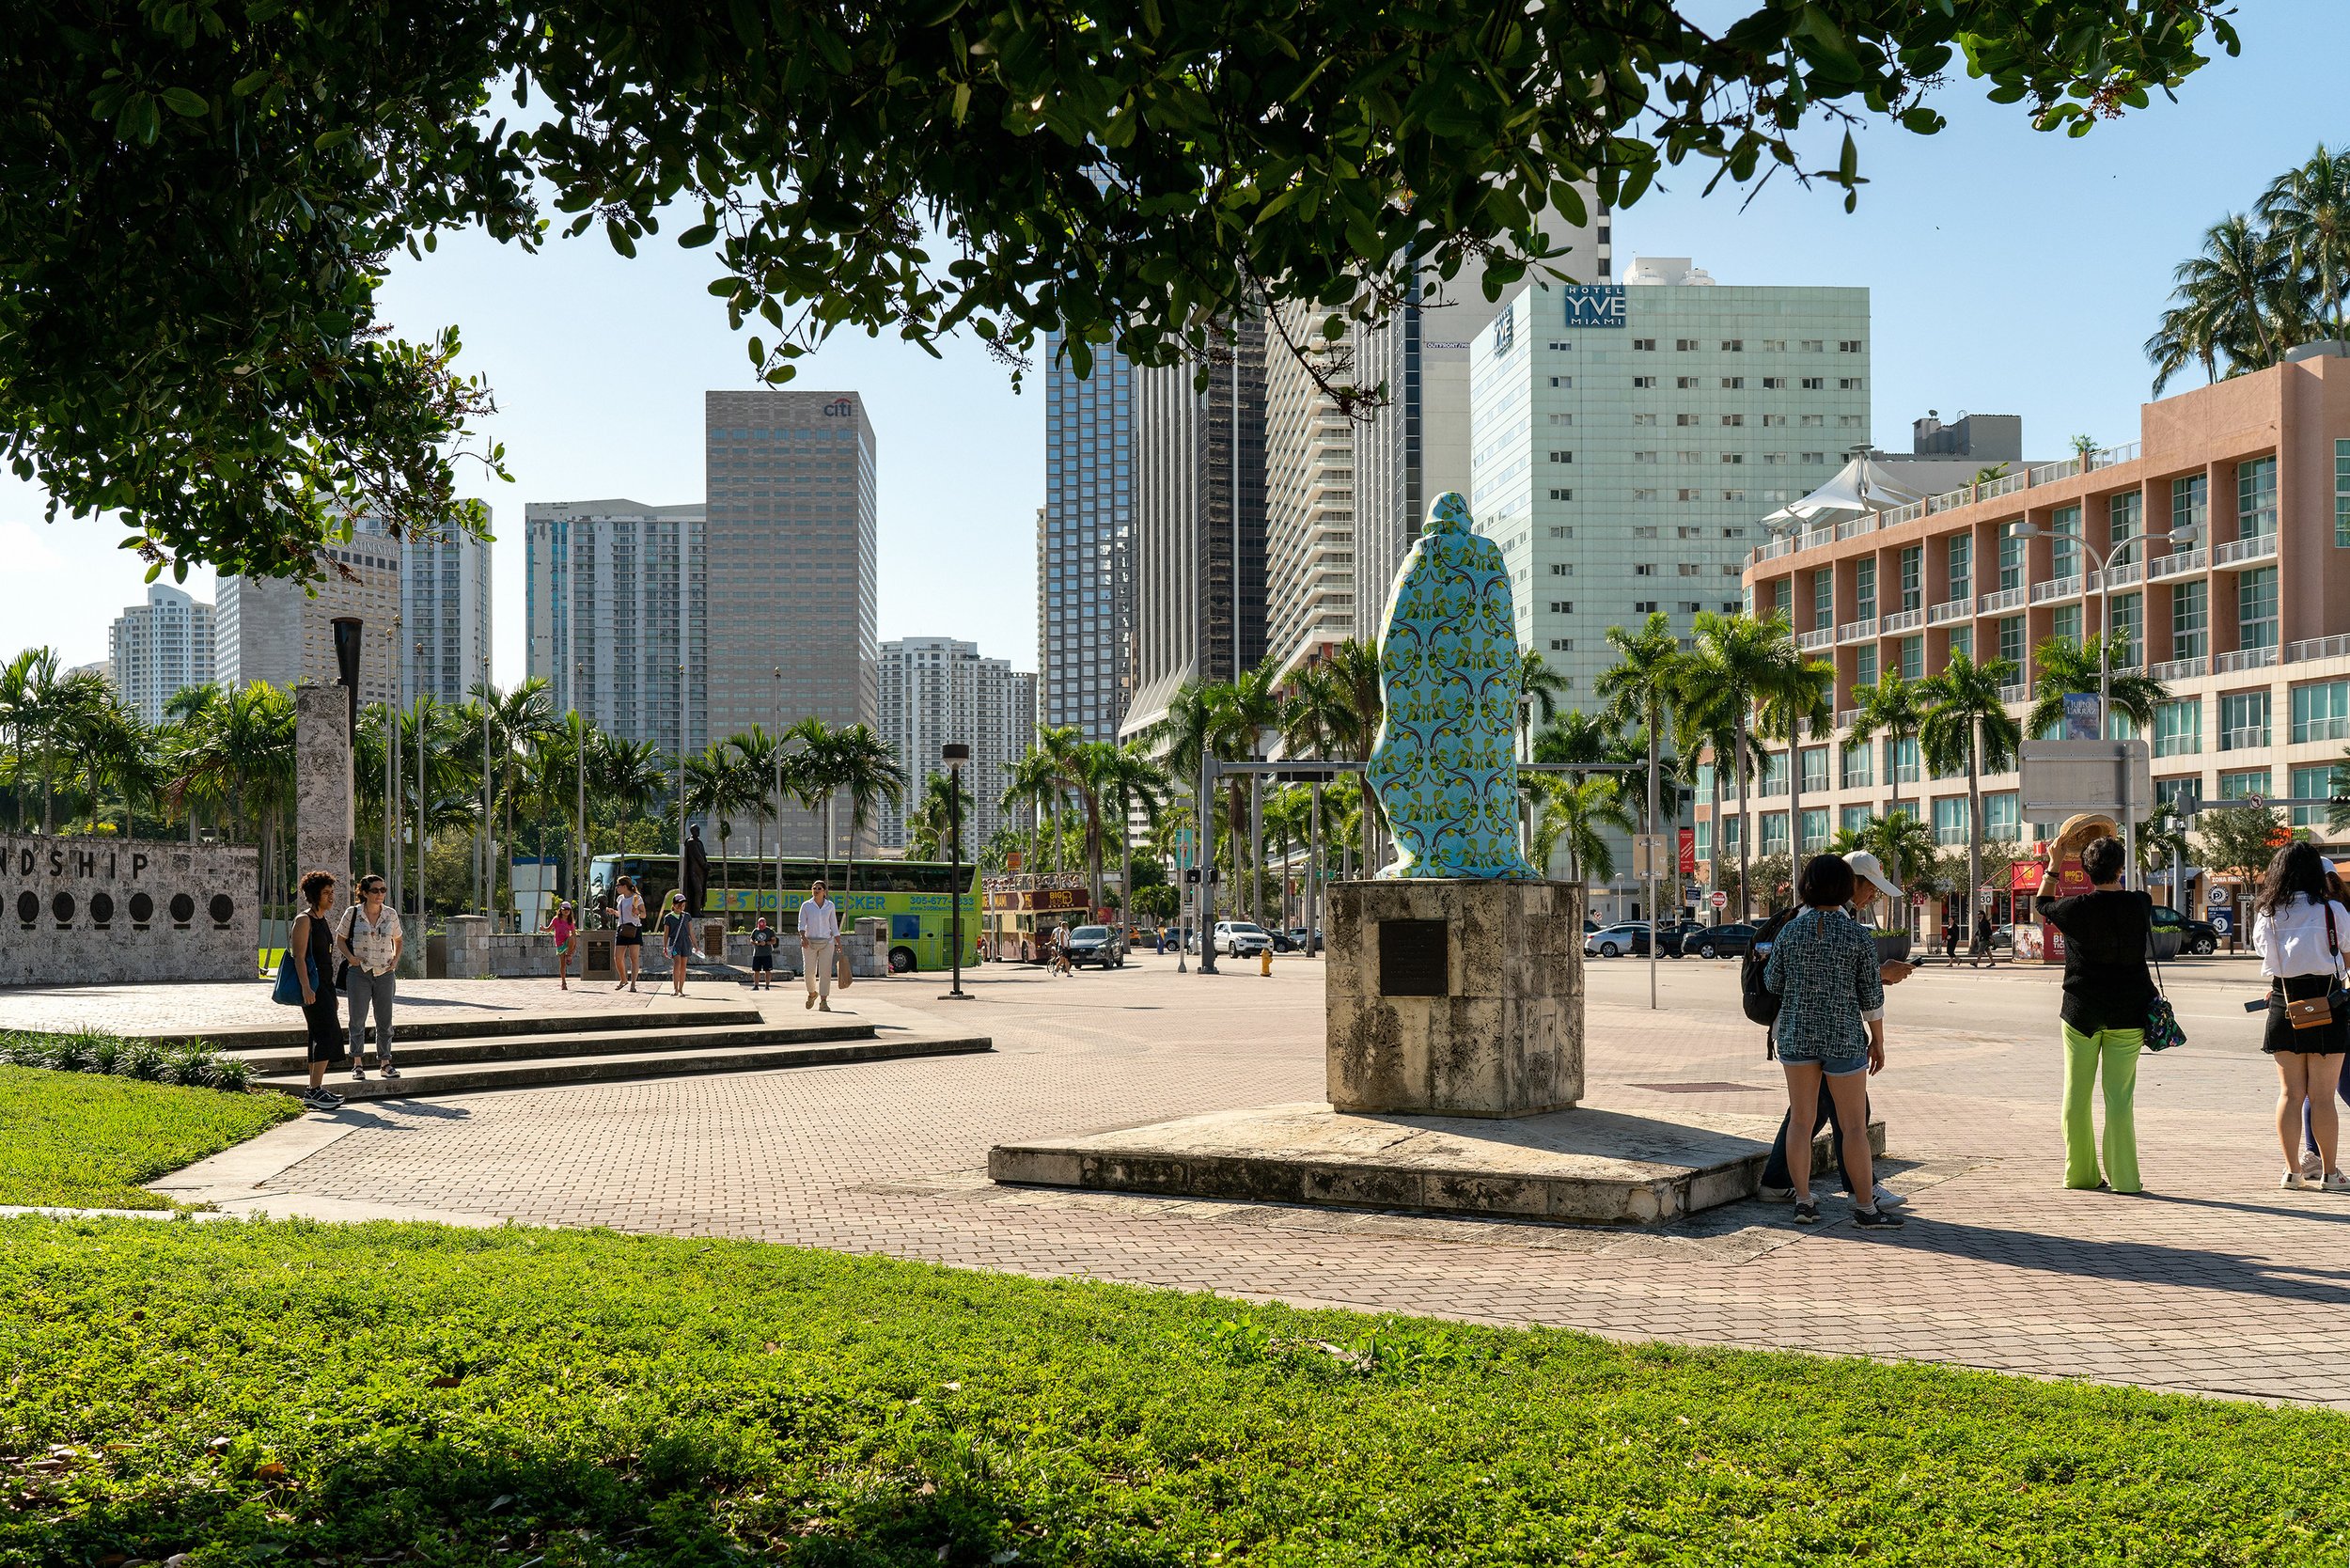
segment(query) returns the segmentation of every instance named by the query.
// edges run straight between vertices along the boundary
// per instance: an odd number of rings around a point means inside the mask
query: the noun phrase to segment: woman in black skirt
[[[336,949],[329,911],[335,893],[337,878],[321,869],[304,875],[300,885],[306,912],[293,922],[290,944],[302,984],[302,1010],[306,1026],[309,1088],[302,1099],[310,1109],[330,1111],[340,1106],[342,1099],[322,1085],[326,1069],[346,1059],[345,1039],[333,985]]]
[[[2281,1082],[2277,1122],[2286,1168],[2280,1186],[2350,1193],[2350,1183],[2338,1165],[2339,1115],[2336,1100],[2345,1051],[2350,1049],[2350,1023],[2341,1008],[2321,1008],[2300,1027],[2290,1014],[2290,1003],[2326,999],[2337,991],[2344,942],[2350,940],[2350,911],[2329,897],[2322,857],[2304,840],[2280,849],[2263,878],[2255,901],[2252,944],[2270,985],[2264,1048],[2277,1062]],[[2314,1179],[2305,1174],[2299,1161],[2304,1104],[2322,1174]]]

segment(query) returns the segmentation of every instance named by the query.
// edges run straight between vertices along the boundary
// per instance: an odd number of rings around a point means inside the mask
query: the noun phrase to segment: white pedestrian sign
[[[1710,895],[1710,902],[1712,907],[1717,910],[1725,908],[1728,902],[1728,897],[1725,891],[1716,890]]]

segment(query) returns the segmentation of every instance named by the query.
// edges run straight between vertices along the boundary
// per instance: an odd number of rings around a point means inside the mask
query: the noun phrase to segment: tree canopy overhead
[[[467,226],[521,245],[599,228],[622,255],[675,223],[679,244],[712,247],[716,294],[768,383],[842,325],[923,343],[968,327],[1018,370],[1054,329],[1081,372],[1103,344],[1154,365],[1214,355],[1217,319],[1263,297],[1359,317],[1392,309],[1423,266],[1447,280],[1481,261],[1497,288],[1544,257],[1544,213],[1586,222],[1578,181],[1619,208],[1681,164],[1735,184],[1781,169],[1857,190],[1852,124],[1883,117],[1920,133],[1941,126],[1926,96],[1957,65],[2045,128],[2077,133],[2180,83],[2213,43],[2233,52],[2227,0],[1758,0],[1727,28],[1702,29],[1668,0],[1421,0],[1410,7],[1344,0],[21,0],[0,39],[0,435],[14,469],[70,512],[119,511],[156,570],[203,559],[233,572],[303,573],[340,511],[365,505],[400,528],[472,521],[453,494],[457,455],[500,462],[477,434],[490,389],[455,370],[456,332],[403,343],[378,325],[373,297],[391,255]],[[1836,165],[1804,169],[1792,138],[1819,115],[1848,122]]]

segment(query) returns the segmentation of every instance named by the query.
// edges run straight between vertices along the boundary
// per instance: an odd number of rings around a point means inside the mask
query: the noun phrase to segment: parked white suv
[[[1214,929],[1214,942],[1216,952],[1238,957],[1254,957],[1272,947],[1271,934],[1251,921],[1218,921]]]

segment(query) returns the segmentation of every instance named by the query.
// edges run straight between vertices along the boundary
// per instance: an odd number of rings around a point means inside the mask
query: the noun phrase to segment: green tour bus
[[[784,933],[793,931],[796,911],[815,879],[823,878],[845,927],[860,917],[882,917],[889,922],[889,963],[894,973],[948,968],[951,904],[958,869],[946,863],[899,860],[858,861],[854,868],[854,886],[845,886],[849,870],[841,863],[788,857],[780,862],[783,894],[777,902],[777,860],[712,856],[704,914],[726,915],[730,929],[748,929],[762,914]],[[630,876],[656,920],[677,883],[677,856],[598,855],[590,863],[588,901],[591,909],[608,908],[617,877]],[[976,864],[960,867],[964,965],[976,964],[981,927],[979,879]]]

